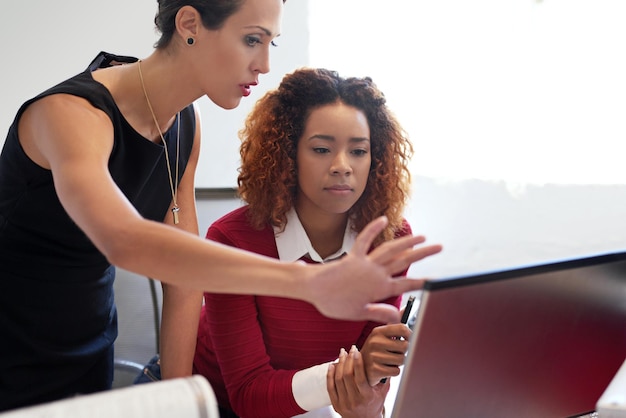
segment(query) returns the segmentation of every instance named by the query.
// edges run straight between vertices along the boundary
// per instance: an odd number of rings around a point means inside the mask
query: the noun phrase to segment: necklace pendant
[[[178,213],[180,209],[176,206],[175,205],[172,209],[173,219],[174,224],[178,224],[179,222],[179,218]]]

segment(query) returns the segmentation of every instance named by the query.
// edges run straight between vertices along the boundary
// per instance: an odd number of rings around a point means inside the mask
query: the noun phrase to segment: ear
[[[192,6],[187,5],[180,8],[176,16],[176,30],[183,40],[190,38],[196,38],[202,26],[202,20],[198,11]]]

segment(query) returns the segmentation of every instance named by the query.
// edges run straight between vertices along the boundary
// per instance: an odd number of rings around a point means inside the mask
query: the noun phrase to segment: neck
[[[339,250],[343,244],[343,240],[348,219],[347,214],[324,216],[309,216],[297,210],[298,216],[302,225],[306,232],[312,245],[321,257],[325,258]]]
[[[190,93],[190,87],[185,77],[181,72],[180,64],[175,61],[176,56],[163,51],[157,50],[153,54],[137,63],[135,70],[134,81],[142,92],[144,102],[150,103],[159,127],[163,132],[169,128],[175,119],[176,114],[200,97],[200,95]],[[152,119],[147,103],[141,108],[146,110],[142,113]],[[143,78],[143,85],[145,92],[141,85],[141,78]]]
[[[157,115],[147,90],[145,77],[143,73],[142,62],[140,59],[137,63],[137,66],[141,88],[145,101],[146,106],[149,112],[151,121],[153,122],[157,132],[159,138],[163,139],[163,132],[166,131],[173,122],[171,117],[165,122],[155,115]]]

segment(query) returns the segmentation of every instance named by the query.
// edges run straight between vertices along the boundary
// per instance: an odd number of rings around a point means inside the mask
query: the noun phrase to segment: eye
[[[358,156],[363,156],[367,154],[369,152],[365,149],[356,149],[352,151],[352,153]]]
[[[328,148],[322,147],[314,147],[313,150],[315,153],[324,154],[330,152]]]
[[[278,44],[273,40],[269,43],[274,47],[278,47]]]
[[[261,44],[262,42],[260,38],[256,36],[249,35],[245,37],[245,42],[248,46],[253,47],[257,45],[257,44]]]

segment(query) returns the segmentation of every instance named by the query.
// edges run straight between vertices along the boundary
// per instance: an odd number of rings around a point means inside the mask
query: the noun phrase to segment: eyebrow
[[[262,26],[257,25],[253,25],[251,26],[246,26],[245,29],[258,29],[265,33],[267,36],[272,37],[274,36],[270,30]],[[276,37],[280,36],[280,34],[278,34],[274,37]]]
[[[308,138],[308,140],[318,139],[330,141],[335,141],[336,138],[334,136],[330,135],[318,134],[316,134]],[[366,137],[351,137],[348,142],[370,142],[370,139]]]

